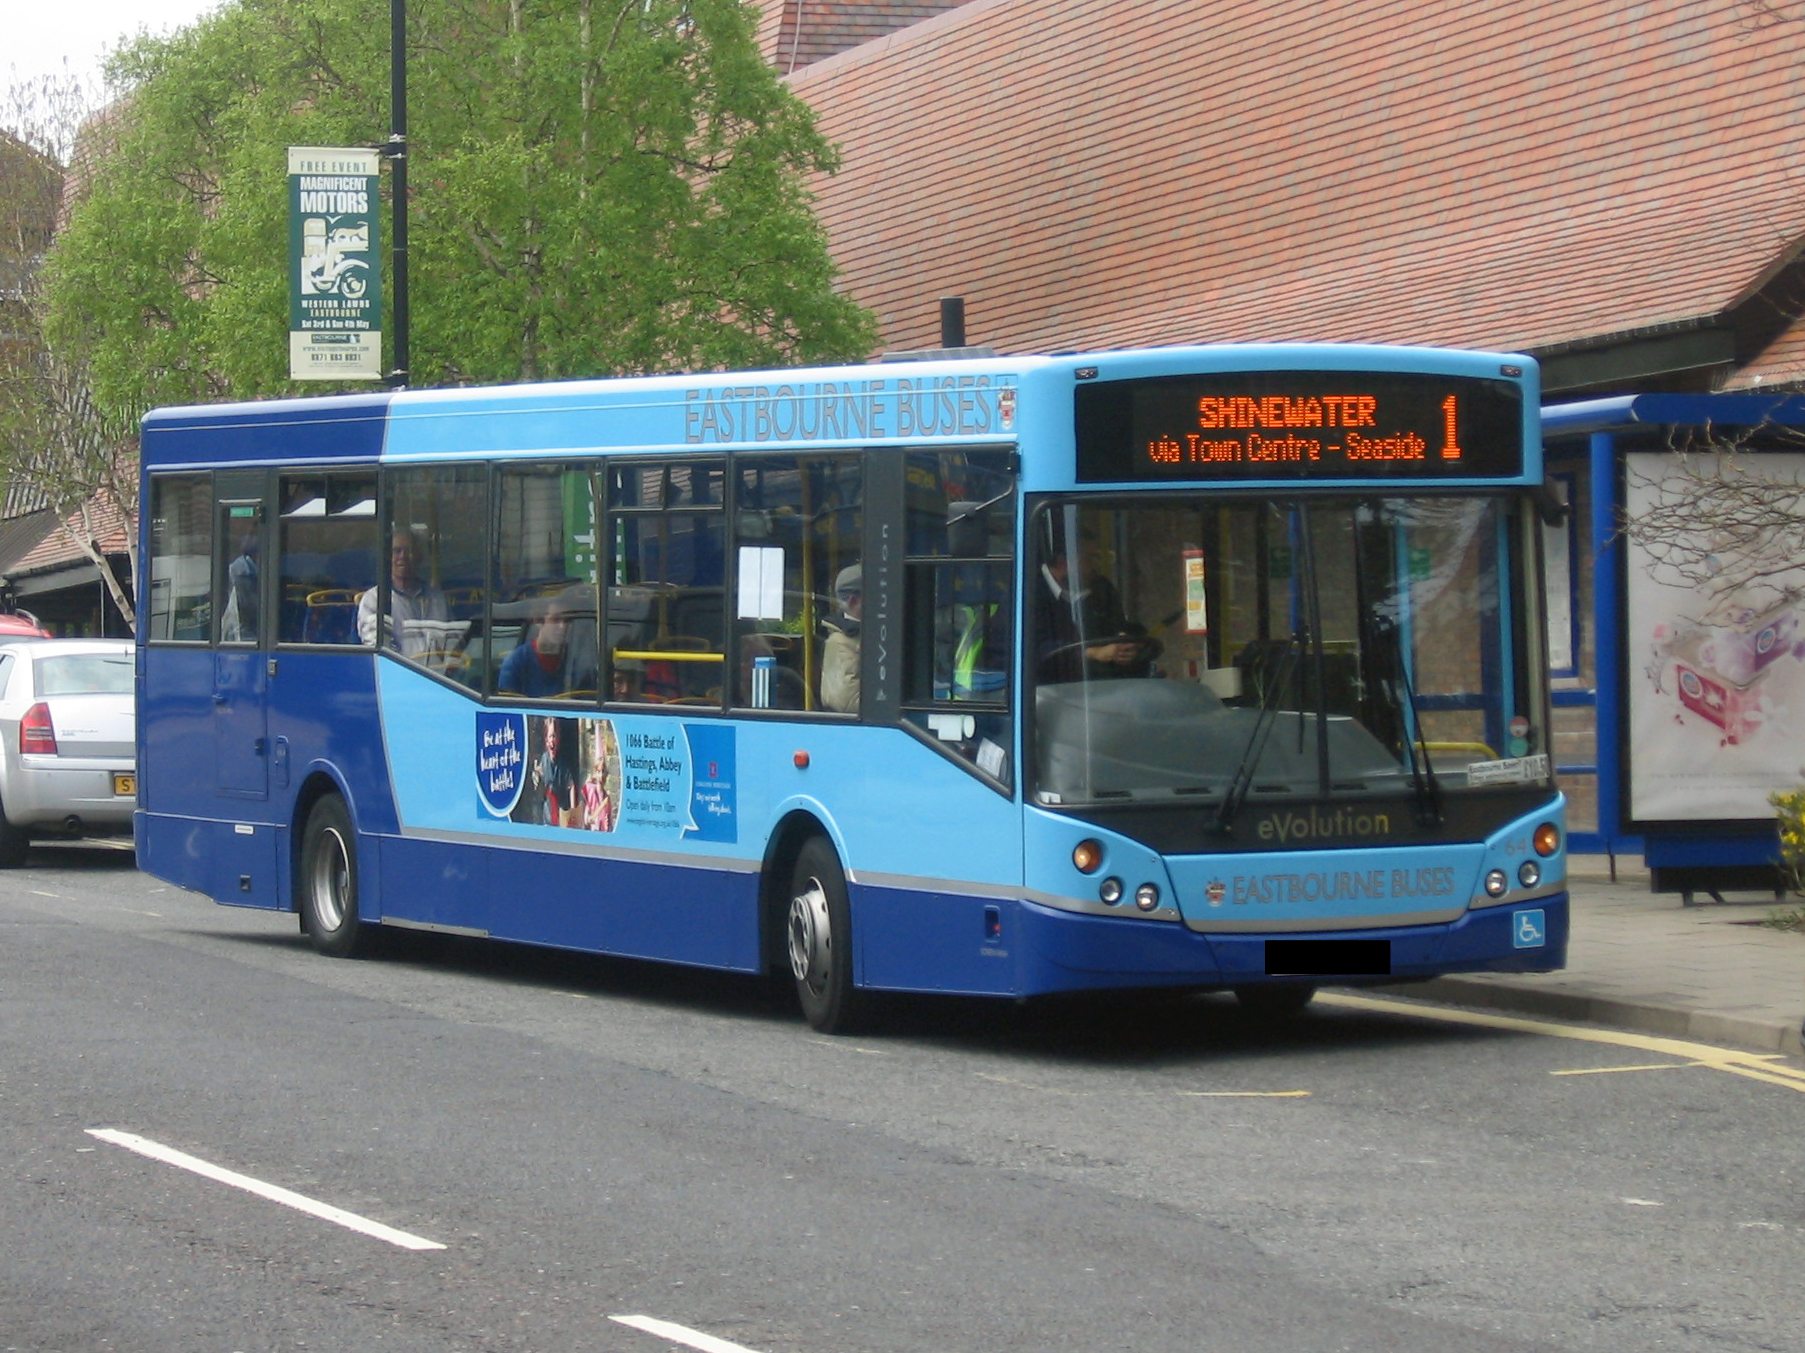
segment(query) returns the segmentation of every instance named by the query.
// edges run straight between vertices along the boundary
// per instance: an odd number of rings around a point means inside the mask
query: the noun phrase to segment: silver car
[[[32,835],[76,836],[130,832],[136,792],[135,756],[134,647],[129,640],[73,639],[0,643],[0,868],[23,864]]]

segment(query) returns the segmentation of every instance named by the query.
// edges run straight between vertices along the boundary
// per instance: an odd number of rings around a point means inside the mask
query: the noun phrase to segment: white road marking
[[[1178,1091],[1179,1095],[1189,1097],[1228,1097],[1243,1098],[1250,1097],[1273,1098],[1287,1098],[1308,1097],[1313,1093],[1307,1090],[1288,1090],[1267,1092],[1241,1091]]]
[[[34,889],[30,891],[34,895],[61,900],[61,895],[51,892]]]
[[[858,1055],[885,1056],[891,1055],[886,1051],[873,1048],[862,1047],[849,1043],[843,1039],[837,1039],[818,1038],[810,1041],[819,1046],[828,1047],[837,1051],[854,1053]]]
[[[1643,1207],[1660,1207],[1664,1205],[1658,1201],[1629,1197],[1625,1197],[1621,1201],[1627,1205]]]
[[[988,1073],[976,1072],[978,1078],[996,1083],[1047,1094],[1084,1097],[1090,1092],[1043,1086],[1005,1076]]]
[[[160,1162],[190,1171],[203,1177],[241,1189],[266,1199],[400,1247],[418,1251],[447,1249],[445,1245],[413,1235],[265,1182],[223,1168],[137,1135],[112,1129],[87,1129],[88,1135]]]
[[[609,1318],[613,1321],[706,1353],[756,1353],[744,1346],[679,1325],[644,1315],[616,1315]]]

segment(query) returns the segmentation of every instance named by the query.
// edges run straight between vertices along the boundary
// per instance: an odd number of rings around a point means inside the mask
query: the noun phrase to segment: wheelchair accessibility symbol
[[[1513,934],[1513,947],[1520,949],[1543,947],[1546,942],[1546,926],[1544,909],[1517,911],[1512,916]]]

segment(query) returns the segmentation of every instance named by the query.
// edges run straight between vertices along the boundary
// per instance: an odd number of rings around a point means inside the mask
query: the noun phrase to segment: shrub
[[[1795,895],[1805,895],[1805,788],[1770,793],[1769,801],[1776,811],[1781,860],[1779,869],[1786,885]]]

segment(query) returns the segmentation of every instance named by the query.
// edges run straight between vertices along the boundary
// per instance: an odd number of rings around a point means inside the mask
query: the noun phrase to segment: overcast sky
[[[45,75],[63,73],[65,59],[72,72],[98,85],[104,52],[144,29],[162,35],[185,26],[218,6],[219,0],[7,0],[0,44],[0,85],[33,80]]]

